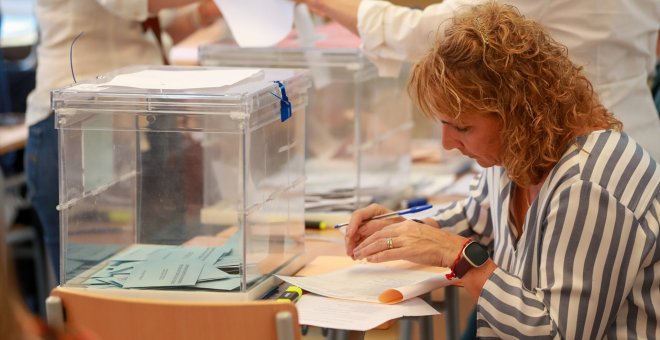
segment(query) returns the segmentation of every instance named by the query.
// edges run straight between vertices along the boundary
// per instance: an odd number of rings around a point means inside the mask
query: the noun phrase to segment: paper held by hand
[[[300,287],[304,290],[323,296],[349,300],[378,303],[395,304],[454,283],[454,281],[446,278],[446,272],[432,272],[404,269],[372,264],[358,264],[351,267],[324,274],[304,277],[278,276],[283,280],[289,283]]]
[[[405,286],[384,290],[379,296],[379,301],[382,303],[392,304],[407,300],[413,297],[419,296],[435,289],[445,287],[454,283],[455,280],[451,280],[447,279],[446,274],[450,272],[449,271],[441,273],[420,282]]]

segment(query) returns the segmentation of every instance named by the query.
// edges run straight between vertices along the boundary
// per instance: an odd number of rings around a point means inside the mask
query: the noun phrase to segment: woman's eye
[[[466,132],[468,131],[468,127],[455,127],[456,131],[461,132]]]

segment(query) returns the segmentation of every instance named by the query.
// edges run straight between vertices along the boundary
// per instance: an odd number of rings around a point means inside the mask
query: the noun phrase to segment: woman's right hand
[[[388,218],[378,219],[367,221],[367,220],[376,216],[391,212],[392,211],[378,204],[372,204],[366,207],[356,210],[352,213],[349,223],[347,227],[345,236],[346,250],[347,255],[355,259],[354,250],[362,241],[377,231],[378,231],[389,225],[403,221],[405,219],[399,216],[395,216]]]

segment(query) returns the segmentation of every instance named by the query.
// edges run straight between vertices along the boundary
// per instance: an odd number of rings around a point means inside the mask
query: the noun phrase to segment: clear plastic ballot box
[[[59,133],[61,248],[61,286],[66,287],[92,289],[127,295],[188,296],[234,300],[252,299],[262,295],[277,283],[273,274],[294,272],[303,250],[305,108],[310,81],[306,70],[279,69],[143,66],[134,66],[53,91],[51,100]],[[202,221],[202,211],[215,206],[216,218],[212,222]]]
[[[350,211],[374,201],[382,203],[397,202],[408,187],[411,163],[410,146],[412,124],[412,106],[406,90],[408,72],[404,71],[398,78],[379,77],[376,66],[368,60],[359,47],[359,38],[337,24],[330,24],[317,28],[315,44],[311,47],[300,47],[294,32],[274,48],[240,48],[232,41],[201,45],[199,51],[200,64],[210,66],[247,66],[309,69],[313,85],[310,91],[307,113],[306,176],[307,213],[338,210]]]

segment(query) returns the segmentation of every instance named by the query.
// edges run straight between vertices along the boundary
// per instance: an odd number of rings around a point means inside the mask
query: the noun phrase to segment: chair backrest
[[[47,301],[48,324],[52,327],[57,327],[63,323],[73,328],[91,332],[103,340],[156,339],[162,340],[173,339],[193,339],[197,340],[210,339],[299,340],[301,336],[296,307],[291,303],[270,300],[233,302],[167,301],[113,297],[109,294],[92,293],[75,289],[57,288],[52,291]]]

